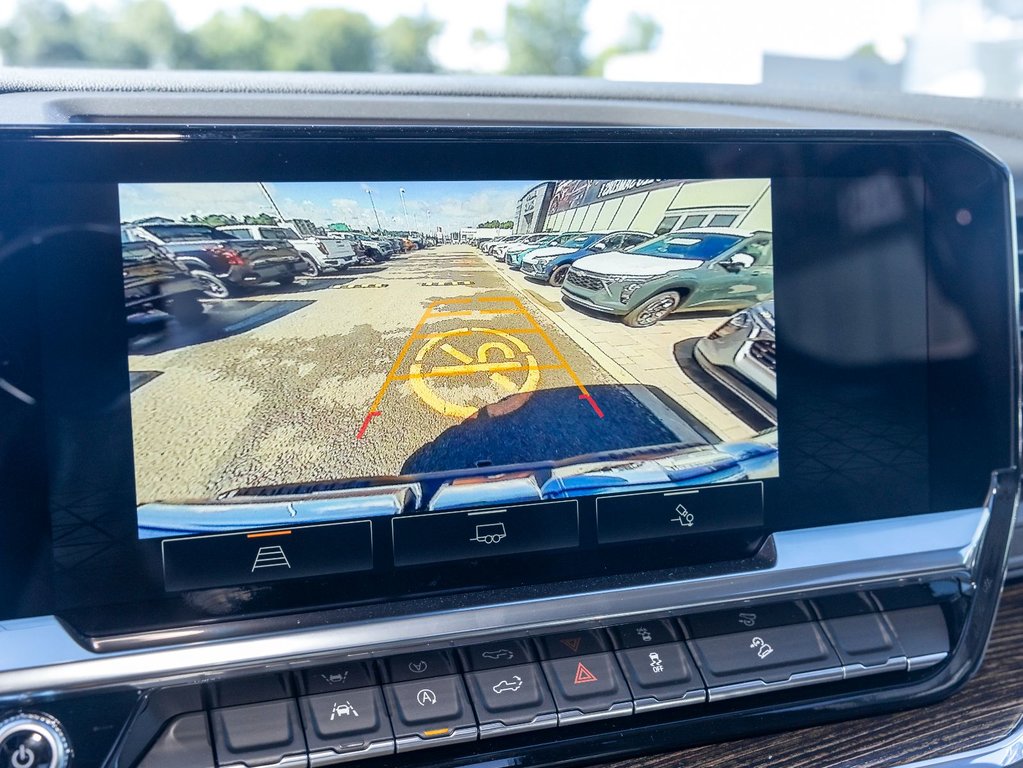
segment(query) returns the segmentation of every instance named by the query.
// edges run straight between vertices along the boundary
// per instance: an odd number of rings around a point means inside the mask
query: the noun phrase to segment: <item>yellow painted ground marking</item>
[[[504,394],[534,392],[540,381],[542,369],[562,368],[558,366],[540,366],[528,347],[521,339],[506,332],[489,328],[469,327],[431,335],[416,354],[407,376],[395,376],[391,378],[408,380],[411,388],[427,405],[444,415],[460,419],[470,418],[480,407],[450,401],[441,396],[428,384],[427,379],[488,373],[491,381]],[[481,338],[498,337],[479,344],[473,357],[444,339],[463,336],[477,335]],[[457,365],[432,365],[427,369],[424,362],[435,348],[458,361]],[[513,372],[526,375],[521,385],[506,374]]]

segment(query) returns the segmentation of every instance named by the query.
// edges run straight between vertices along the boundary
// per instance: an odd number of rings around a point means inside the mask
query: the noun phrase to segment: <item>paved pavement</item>
[[[510,284],[500,268],[467,246],[444,246],[402,256],[382,265],[355,268],[342,275],[303,279],[289,287],[267,287],[241,298],[207,303],[207,322],[191,330],[170,322],[136,338],[130,360],[138,501],[202,499],[244,486],[384,475],[554,459],[621,448],[677,443],[694,446],[713,438],[698,423],[688,423],[637,381],[669,391],[670,367],[658,372],[642,346],[626,359],[617,353],[624,326],[600,321],[589,338],[583,321],[565,322],[548,293]],[[607,361],[613,356],[642,374],[629,376]]]

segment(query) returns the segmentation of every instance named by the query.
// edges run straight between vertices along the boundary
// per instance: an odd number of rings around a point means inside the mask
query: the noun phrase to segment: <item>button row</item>
[[[351,662],[302,671],[299,697],[214,709],[212,720],[218,767],[323,765],[542,728],[583,722],[883,672],[915,670],[942,660],[950,647],[941,606],[925,605],[884,611],[870,595],[809,603],[789,603],[693,615],[680,620],[655,620],[592,631],[567,632],[528,640],[492,642],[448,652],[434,651],[390,657],[379,663]]]
[[[353,502],[348,497],[313,501],[259,503],[254,507],[262,518],[281,521],[282,528],[168,538],[161,541],[165,586],[170,592],[372,570],[382,554],[374,542],[373,523],[368,519],[292,526],[297,507],[328,517],[331,505],[345,508]],[[381,515],[390,515],[391,558],[395,567],[423,566],[456,561],[577,549],[582,545],[579,501],[572,498],[507,505],[500,508],[396,514],[403,504],[382,491],[373,497]],[[640,541],[679,541],[692,535],[761,528],[764,521],[761,482],[746,482],[698,488],[601,496],[596,499],[596,544],[600,546]],[[174,507],[151,505],[151,515],[159,508],[170,518],[175,516]]]

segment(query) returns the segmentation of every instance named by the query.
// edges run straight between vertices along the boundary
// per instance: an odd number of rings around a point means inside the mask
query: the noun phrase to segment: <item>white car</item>
[[[359,262],[359,257],[351,241],[340,239],[304,237],[291,228],[277,225],[226,225],[216,228],[237,237],[258,240],[286,241],[298,251],[306,265],[305,275],[317,276],[328,270],[342,271]]]

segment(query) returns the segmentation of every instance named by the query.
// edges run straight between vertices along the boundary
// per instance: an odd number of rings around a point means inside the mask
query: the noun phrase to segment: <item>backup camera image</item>
[[[139,535],[154,538],[364,519],[374,515],[464,509],[745,481],[778,476],[771,196],[769,179],[613,179],[579,180],[122,184],[119,189],[124,287]],[[497,525],[476,532],[490,546],[502,540]],[[278,565],[280,557],[268,546],[264,564]]]

